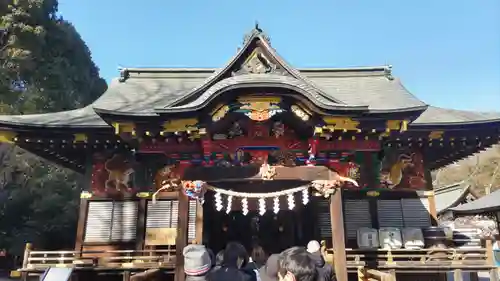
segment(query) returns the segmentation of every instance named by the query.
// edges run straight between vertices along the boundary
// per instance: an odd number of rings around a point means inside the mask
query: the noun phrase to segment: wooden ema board
[[[174,245],[176,244],[177,233],[177,229],[175,228],[147,228],[146,231],[145,240],[145,244],[149,246]]]

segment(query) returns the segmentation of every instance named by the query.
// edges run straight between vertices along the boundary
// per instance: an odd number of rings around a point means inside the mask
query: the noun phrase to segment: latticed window
[[[90,201],[88,207],[87,220],[85,230],[85,235],[84,242],[93,243],[122,242],[128,242],[136,240],[138,205],[138,201]]]
[[[428,198],[404,198],[400,200],[378,200],[377,204],[377,208],[379,227],[396,227],[400,228],[407,227],[412,227],[423,228],[431,225],[431,222]]]

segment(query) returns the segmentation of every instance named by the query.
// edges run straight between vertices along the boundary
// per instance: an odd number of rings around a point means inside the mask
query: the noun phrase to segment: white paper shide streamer
[[[303,205],[307,205],[310,201],[309,186],[298,187],[276,192],[262,193],[250,193],[240,192],[212,187],[211,190],[215,191],[215,196],[214,198],[216,210],[221,211],[224,207],[222,196],[223,195],[227,196],[226,203],[226,213],[229,214],[232,209],[232,204],[233,196],[241,200],[241,209],[243,214],[246,215],[249,213],[248,204],[249,200],[258,200],[258,212],[261,216],[265,214],[267,210],[266,201],[267,198],[273,198],[273,211],[276,215],[280,210],[280,197],[286,197],[287,199],[288,210],[292,210],[296,207],[295,197],[295,193],[301,193],[302,203]]]
[[[279,203],[279,197],[275,197],[273,200],[273,210],[276,215],[280,210]]]
[[[217,211],[221,211],[223,209],[222,198],[221,194],[218,191],[215,195],[215,203],[216,209]]]
[[[248,202],[247,198],[243,198],[241,201],[242,205],[242,211],[243,215],[247,215],[248,213]]]
[[[289,194],[287,197],[288,208],[289,210],[293,210],[295,206],[294,196],[293,194]]]
[[[308,189],[304,189],[302,192],[302,201],[303,205],[307,205],[309,202],[309,194]]]
[[[264,198],[259,198],[259,213],[261,216],[265,214],[266,210],[266,202]]]
[[[227,205],[226,212],[228,215],[231,211],[232,207],[232,197],[234,196],[228,196],[227,199]]]

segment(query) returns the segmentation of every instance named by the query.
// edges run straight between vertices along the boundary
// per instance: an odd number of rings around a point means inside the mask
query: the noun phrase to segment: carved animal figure
[[[259,174],[260,174],[262,179],[265,180],[273,180],[275,175],[276,175],[276,171],[274,167],[272,167],[267,163],[263,163],[260,168]]]
[[[312,181],[311,185],[315,189],[322,195],[326,198],[327,198],[335,192],[335,189],[347,183],[350,183],[357,187],[359,186],[357,182],[357,181],[354,180],[350,178],[341,176],[337,173],[335,173],[335,175],[333,179],[329,180],[318,180]]]
[[[105,163],[105,168],[108,173],[108,178],[105,183],[105,190],[114,189],[118,191],[129,189],[129,184],[131,179],[131,175],[135,172],[134,171],[131,164],[124,156],[119,155],[115,155]]]
[[[412,155],[400,154],[402,155],[399,155],[397,160],[390,168],[388,176],[389,184],[389,188],[393,188],[400,184],[403,178],[403,172],[407,166],[411,164],[412,162]]]

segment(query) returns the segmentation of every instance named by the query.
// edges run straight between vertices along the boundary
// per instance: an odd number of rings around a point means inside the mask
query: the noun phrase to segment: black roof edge
[[[131,73],[162,73],[166,72],[179,73],[186,73],[195,72],[208,73],[212,73],[221,69],[216,67],[183,67],[127,67],[119,68],[119,71],[125,71]],[[391,65],[382,65],[380,66],[364,66],[342,67],[297,67],[296,69],[301,72],[349,72],[353,71],[366,72],[378,71],[383,72],[391,71]]]
[[[497,122],[499,126],[500,124],[500,119],[484,119],[486,120],[482,120],[463,122],[455,122],[433,123],[410,123],[409,126],[423,130],[436,129],[449,129],[454,127],[458,130],[463,129],[465,128],[461,128],[458,126],[464,126],[475,125],[476,127],[473,129],[478,129],[482,128],[476,126],[478,125],[482,125],[486,126],[495,125]]]
[[[94,110],[101,118],[110,116],[114,116],[135,117],[157,117],[158,115],[159,114],[153,113],[136,112],[124,111],[114,110],[110,110],[99,108],[93,108]]]
[[[304,93],[305,91],[296,87],[280,83],[272,86],[273,83],[266,83],[266,85],[262,85],[259,81],[255,83],[234,84],[223,88],[214,93],[208,98],[199,105],[194,107],[186,107],[179,109],[175,107],[167,107],[155,108],[155,112],[160,113],[170,113],[192,111],[196,111],[202,109],[208,105],[212,100],[221,94],[228,91],[242,87],[246,88],[251,87],[270,87],[289,88],[293,88],[294,91],[305,94],[304,97],[314,104],[320,108],[327,110],[355,111],[360,111],[365,112],[369,111],[369,107],[365,105],[354,105],[338,104],[337,106],[333,106],[321,105],[318,101],[313,98],[309,98],[308,95],[311,93]]]
[[[44,129],[58,129],[65,130],[86,131],[90,130],[103,129],[103,130],[108,128],[107,126],[99,125],[88,125],[84,126],[78,125],[79,126],[72,125],[68,125],[36,124],[30,124],[14,122],[2,121],[0,123],[0,130],[21,131],[39,130]]]
[[[97,108],[94,108],[95,112],[104,119],[105,118],[119,118],[121,117],[125,119],[130,118],[144,117],[147,118],[154,117],[158,117],[160,113],[161,115],[168,114],[183,113],[191,111],[197,111],[202,109],[206,106],[204,102],[204,106],[200,107],[192,108],[184,108],[178,111],[170,110],[167,108],[156,108],[154,113],[149,113],[145,114],[142,112],[126,112],[114,110],[109,110]],[[371,110],[365,106],[359,106],[339,105],[339,107],[328,109],[335,111],[335,110],[346,111],[363,111],[363,115],[402,114],[404,116],[409,116],[413,115],[414,119],[418,118],[418,114],[424,111],[428,106],[415,107],[399,109],[383,110]],[[208,99],[208,104],[210,101]]]

